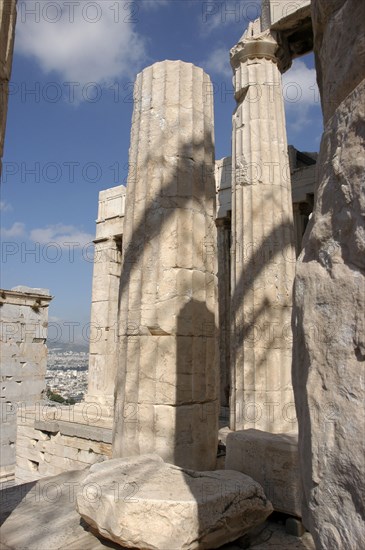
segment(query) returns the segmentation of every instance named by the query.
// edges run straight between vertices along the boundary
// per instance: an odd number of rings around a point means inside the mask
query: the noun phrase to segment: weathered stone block
[[[265,493],[272,503],[275,510],[295,516],[301,517],[301,483],[300,479],[297,434],[273,434],[256,430],[250,429],[228,433],[226,441],[226,454],[225,469],[239,471],[251,477],[263,487]]]
[[[29,424],[28,418],[23,419],[23,411],[28,404],[35,408],[45,387],[45,378],[47,354],[47,349],[44,343],[47,335],[48,306],[51,300],[48,290],[23,287],[16,287],[11,290],[1,290],[0,300],[1,304],[1,361],[0,366],[1,388],[1,415],[2,427],[1,431],[2,449],[0,467],[6,456],[12,455],[15,468],[15,440],[17,415],[21,425]],[[3,49],[5,39],[7,47],[11,47],[7,40],[12,34],[7,35],[6,25],[10,21],[3,18],[3,13],[4,2],[0,6],[0,16],[2,33],[0,40]],[[12,11],[15,6],[15,2],[6,2],[8,8]],[[11,448],[8,454],[4,448],[4,440]]]
[[[103,464],[92,466],[77,495],[77,509],[85,521],[98,530],[101,535],[123,546],[157,550],[172,550],[213,549],[239,537],[251,528],[263,522],[273,509],[266,498],[260,485],[245,475],[230,471],[198,472],[187,470],[165,463],[156,454],[108,461]],[[88,499],[86,488],[96,487],[98,492]]]

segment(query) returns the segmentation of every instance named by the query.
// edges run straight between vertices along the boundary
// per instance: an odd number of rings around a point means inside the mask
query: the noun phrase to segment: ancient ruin
[[[11,290],[0,290],[0,300],[1,322],[0,328],[1,354],[0,370],[1,380],[1,409],[0,413],[1,423],[0,483],[13,481],[15,477],[16,446],[22,439],[23,434],[21,429],[17,430],[17,412],[21,415],[28,406],[35,406],[40,400],[46,385],[45,379],[47,360],[47,349],[45,344],[47,337],[48,313],[48,307],[52,298],[46,289],[37,289],[25,287],[15,287]]]
[[[135,86],[135,103],[131,134],[130,165],[134,167],[128,181],[126,196],[127,205],[123,238],[123,264],[120,285],[119,324],[120,349],[115,399],[113,456],[127,456],[155,452],[171,463],[199,470],[211,469],[215,467],[218,430],[218,380],[215,321],[216,299],[215,249],[215,186],[212,168],[214,157],[212,95],[208,101],[207,88],[211,80],[201,69],[189,64],[176,61],[166,61],[147,68],[138,75]]]
[[[86,398],[88,402],[106,405],[112,410],[114,405],[114,392],[117,369],[117,345],[118,330],[117,326],[119,289],[121,270],[123,233],[125,210],[125,186],[119,186],[99,192],[98,217],[96,223],[96,236],[94,241],[95,247],[91,315],[91,329],[89,355],[88,390]]]
[[[233,117],[232,162],[232,239],[231,340],[231,415],[230,426],[232,430],[254,428],[272,432],[283,432],[295,429],[286,412],[287,403],[293,402],[291,379],[291,299],[295,265],[294,234],[288,152],[285,123],[284,102],[281,87],[281,72],[290,66],[291,58],[278,43],[274,32],[261,29],[261,19],[251,24],[236,46],[231,51],[231,62],[234,72],[235,97],[238,104]]]
[[[364,489],[364,392],[362,382],[365,349],[364,334],[364,202],[360,192],[364,182],[365,73],[363,60],[365,4],[356,0],[299,0],[288,5],[285,0],[262,0],[262,16],[251,24],[230,53],[237,106],[233,105],[232,156],[214,161],[214,119],[209,76],[200,68],[182,61],[161,61],[141,71],[135,84],[128,184],[100,192],[96,236],[91,319],[102,335],[90,344],[89,386],[84,402],[71,407],[26,407],[18,415],[16,482],[40,481],[2,490],[6,502],[1,536],[8,547],[132,548],[168,550],[215,548],[238,539],[228,550],[260,543],[260,548],[362,549],[365,538]],[[314,50],[325,128],[319,154],[299,151],[287,144],[281,74],[289,69],[293,59]],[[264,542],[253,528],[263,523],[272,510],[286,515],[287,534]],[[52,515],[62,512],[60,522],[45,527],[45,503],[24,499],[19,487],[31,496],[46,489],[49,475],[53,484]],[[28,513],[39,527],[39,534],[27,537],[18,530]],[[64,497],[64,487],[74,486],[73,499]]]

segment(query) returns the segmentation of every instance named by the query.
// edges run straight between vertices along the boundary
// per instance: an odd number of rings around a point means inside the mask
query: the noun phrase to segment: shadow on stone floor
[[[0,535],[0,550],[95,550],[112,549],[127,550],[109,541],[94,535],[81,519],[75,508],[76,492],[88,473],[88,469],[69,472],[20,486],[16,486],[0,491],[1,520]],[[257,550],[316,550],[309,532],[300,539],[287,534],[283,525],[268,519],[264,524],[232,543],[222,546],[222,550],[240,550],[250,548]]]

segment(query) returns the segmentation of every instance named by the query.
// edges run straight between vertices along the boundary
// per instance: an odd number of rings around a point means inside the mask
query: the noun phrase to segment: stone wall
[[[34,480],[72,470],[81,470],[92,464],[99,462],[111,457],[112,419],[103,417],[101,408],[85,403],[70,407],[60,406],[51,406],[40,402],[30,407],[23,407],[18,409],[17,431],[16,466],[15,475],[16,483],[23,483]]]
[[[51,298],[48,290],[23,287],[16,287],[11,290],[0,290],[1,338],[1,360],[0,364],[1,386],[1,448],[0,481],[14,478],[15,458],[16,426],[16,411],[19,407],[38,402],[45,387],[45,377],[47,361],[47,349],[45,344],[47,336],[48,308]]]
[[[113,417],[113,397],[117,360],[117,324],[123,226],[125,207],[125,186],[117,186],[100,192],[96,230],[92,297],[88,384],[88,391],[84,402],[71,407],[51,406],[45,402],[37,402],[34,406],[18,408],[18,433],[16,455],[16,483],[23,483],[74,469],[80,469],[111,456],[112,425]],[[44,371],[42,381],[44,387]]]
[[[3,156],[7,113],[8,101],[8,89],[12,66],[12,62],[14,41],[14,35],[16,20],[16,0],[0,0],[0,176],[2,165],[1,160]]]

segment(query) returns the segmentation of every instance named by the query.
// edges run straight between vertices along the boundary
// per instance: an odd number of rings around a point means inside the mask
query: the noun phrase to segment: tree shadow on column
[[[142,258],[145,247],[162,232],[163,227],[176,210],[191,208],[191,198],[194,197],[202,208],[206,199],[211,199],[215,194],[213,175],[213,164],[208,166],[204,151],[210,138],[208,134],[200,142],[188,143],[181,146],[177,158],[185,166],[182,174],[180,163],[170,181],[161,185],[160,193],[150,198],[137,226],[133,227],[124,252],[120,291],[119,313],[121,322],[125,328],[125,333],[121,330],[121,335],[127,342],[131,335],[128,332],[128,290],[134,274],[134,270]],[[198,378],[188,372],[195,366],[192,360],[194,349],[203,349],[203,353],[208,353],[200,341],[205,335],[208,344],[212,344],[215,339],[204,333],[202,327],[190,350],[186,350],[191,336],[177,333],[176,350],[176,398],[186,404],[186,391],[195,392],[193,384]],[[253,280],[260,274],[269,260],[265,259],[265,248],[275,240],[284,243],[288,240],[282,238],[290,223],[289,219],[278,224],[273,230],[272,234],[266,238],[260,249],[256,251],[250,261],[246,272],[241,274],[232,299],[233,310],[230,315],[234,316],[242,305],[248,291],[245,278],[248,272]],[[187,417],[186,410],[195,406],[191,404],[176,408],[175,444],[174,455],[176,463],[191,465],[196,458],[196,453],[191,452],[193,439],[197,426]],[[129,397],[125,395],[126,368],[127,354],[123,352],[120,356],[116,387],[116,408],[113,450],[115,456],[123,456],[123,412],[128,404]],[[208,328],[214,321],[214,317],[203,302],[199,302],[192,297],[180,311],[177,325],[181,328],[187,319],[196,319],[207,323]],[[199,413],[204,415],[217,414],[213,410],[212,401],[199,402],[200,409]],[[133,207],[134,182],[130,181],[127,188],[127,221],[128,209]],[[165,161],[162,151],[159,157],[147,158],[146,163],[150,161],[162,172]],[[131,404],[138,406],[140,397],[138,390],[140,381],[137,376],[133,393],[138,401]],[[251,323],[246,321],[236,344],[242,341]],[[203,150],[200,161],[192,159],[192,151]],[[189,191],[190,183],[185,175],[190,172],[194,178],[193,189]],[[139,436],[138,416],[135,425],[135,436],[137,441]],[[138,339],[143,327],[139,326],[133,336]],[[148,269],[144,266],[143,277],[149,277]],[[137,443],[136,454],[144,453]],[[198,516],[203,512],[198,508]],[[147,194],[148,181],[145,184]],[[190,418],[194,418],[190,410]],[[162,210],[165,215],[159,215]],[[116,445],[116,434],[118,441]]]
[[[205,303],[191,298],[184,306],[179,313],[177,323],[176,352],[176,414],[175,437],[174,464],[196,470],[210,470],[215,469],[218,439],[218,368],[217,345],[215,321],[214,313],[208,309]]]
[[[289,267],[287,281],[282,267],[276,264],[276,260],[294,263],[296,258],[287,256],[288,233],[291,229],[291,217],[283,217],[272,229],[271,233],[267,235],[259,246],[251,251],[247,262],[238,279],[232,294],[231,309],[232,322],[239,317],[239,311],[247,300],[251,303],[250,293],[254,291],[255,284],[258,280],[262,281],[264,271],[269,267],[272,275],[279,276],[279,285],[286,285],[290,304],[292,293],[292,268]],[[242,362],[238,367],[245,368],[245,352],[258,343],[264,349],[261,358],[255,362],[255,375],[263,380],[267,373],[266,368],[277,368],[275,364],[267,364],[267,354],[264,350],[270,350],[280,343],[282,348],[290,349],[292,334],[291,321],[290,317],[286,326],[279,327],[266,333],[262,330],[256,333],[256,327],[262,329],[265,322],[265,312],[270,308],[285,308],[288,301],[284,294],[277,303],[272,304],[267,298],[262,300],[261,304],[255,306],[249,318],[241,316],[241,323],[232,330],[232,358],[236,349],[243,349]],[[286,501],[288,505],[297,502],[296,488],[288,484],[285,488],[272,486],[272,480],[268,480],[269,486],[268,499],[274,494],[278,500]],[[287,409],[278,411],[276,408],[275,415],[280,414],[285,421],[290,423],[289,429],[295,429],[295,421],[287,415]],[[237,388],[234,369],[232,369],[232,398]],[[238,414],[247,415],[247,423],[251,420],[245,408],[241,407]],[[266,214],[256,211],[251,214],[258,217]],[[264,280],[264,284],[268,286],[275,281]],[[245,462],[245,453],[243,449],[242,464],[244,468]],[[227,440],[228,446],[233,436],[228,435]],[[235,406],[235,401],[231,398],[231,407]],[[267,414],[263,408],[259,413]],[[283,489],[286,494],[279,494]],[[249,471],[242,470],[250,476]],[[291,403],[285,403],[289,407]],[[272,415],[271,408],[268,409]]]
[[[291,301],[293,281],[289,271],[288,280],[283,274],[282,267],[275,265],[276,258],[289,263],[295,263],[295,257],[288,257],[286,251],[288,244],[288,231],[291,231],[291,221],[289,217],[281,220],[264,239],[260,245],[250,253],[250,257],[241,273],[232,293],[231,306],[231,319],[233,324],[237,318],[239,311],[247,299],[253,300],[249,296],[251,292],[255,292],[255,282],[262,277],[263,271],[270,266],[271,270],[271,277],[275,278],[279,274],[278,286],[286,286],[285,291],[288,295],[279,296],[277,303],[271,303],[264,298],[259,308],[253,309],[250,318],[242,318],[240,326],[232,327],[231,359],[234,364],[235,350],[242,348],[245,342],[249,342],[256,338],[265,339],[265,346],[268,350],[273,347],[274,341],[278,336],[273,329],[269,330],[269,337],[261,329],[261,335],[253,335],[256,327],[262,328],[264,312],[270,308],[280,310],[286,307],[287,303]],[[275,327],[279,330],[283,348],[289,347],[288,339],[291,329],[289,319],[288,326]],[[262,359],[255,363],[255,371],[260,376],[265,376],[263,370],[265,366],[265,354]],[[231,386],[231,408],[233,396],[237,388],[234,373],[231,368],[232,375]],[[275,283],[272,281],[267,281],[267,288]],[[252,212],[252,216],[259,216],[260,212]],[[242,370],[244,366],[245,358],[243,354]],[[239,250],[242,255],[247,251]]]
[[[119,363],[115,388],[115,415],[113,441],[113,456],[124,456],[123,451],[124,426],[126,419],[124,413],[129,405],[138,405],[133,429],[136,441],[136,454],[144,453],[138,442],[139,432],[138,409],[140,396],[139,391],[140,378],[137,377],[133,388],[126,394],[125,390],[127,367],[127,350],[132,337],[136,341],[144,334],[153,339],[157,337],[149,333],[148,327],[141,327],[141,316],[131,323],[129,312],[129,288],[137,269],[142,269],[142,293],[144,280],[148,280],[150,270],[156,270],[156,265],[143,265],[145,248],[159,238],[170,219],[177,211],[195,208],[202,212],[206,211],[206,201],[212,203],[215,199],[214,166],[214,156],[208,151],[213,151],[212,137],[208,131],[201,140],[181,145],[177,156],[176,169],[168,181],[161,183],[160,192],[149,196],[143,213],[139,215],[139,222],[129,233],[123,255],[121,279],[119,293],[119,335],[124,341],[124,349],[119,354]],[[152,166],[162,179],[163,168],[166,163],[162,143],[158,154],[146,158],[146,166]],[[134,207],[135,188],[137,183],[141,187],[141,181],[130,180],[127,187],[126,208],[126,221],[130,209]],[[178,344],[178,348],[173,352],[178,354],[176,360],[177,364],[176,383],[179,389],[180,379],[185,371],[182,363],[183,349]],[[199,253],[210,244],[216,248],[216,243],[197,242],[192,232],[191,245],[199,248]],[[196,304],[190,306],[189,316],[193,309],[198,317],[207,318],[207,311],[202,314]],[[212,313],[205,326],[215,322]],[[137,402],[131,403],[130,398],[131,394],[136,397]],[[183,265],[175,265],[173,269],[185,269]],[[145,184],[146,194],[148,198],[148,180]],[[187,297],[192,296],[193,288],[188,291]],[[146,401],[150,398],[150,403],[154,396],[147,396]],[[178,312],[171,311],[171,315],[178,315]],[[214,216],[210,217],[214,227]],[[180,236],[176,235],[176,245]],[[157,304],[157,286],[155,292]],[[179,421],[177,428],[180,429],[181,425]],[[136,173],[134,169],[131,178]],[[201,307],[206,307],[203,302]],[[185,380],[181,383],[184,387]],[[181,450],[178,453],[181,458]],[[164,300],[163,296],[158,299]],[[130,220],[134,219],[132,214]]]
[[[237,473],[210,471],[216,469],[219,397],[216,391],[217,377],[218,348],[216,335],[215,316],[207,307],[205,303],[191,298],[179,311],[177,326],[176,358],[177,364],[175,447],[174,463],[183,467],[182,477],[189,493],[195,502],[195,516],[189,535],[195,534],[194,542],[199,544],[199,548],[219,548],[227,542],[231,542],[252,528],[257,522],[257,507],[253,504],[247,507],[244,515],[237,512],[242,493],[247,491],[247,501],[254,502],[257,497],[256,489],[249,483],[241,486],[241,481],[236,478]],[[179,503],[179,495],[175,496],[174,510],[178,510],[180,504],[182,517],[186,517],[187,509],[183,494]]]

